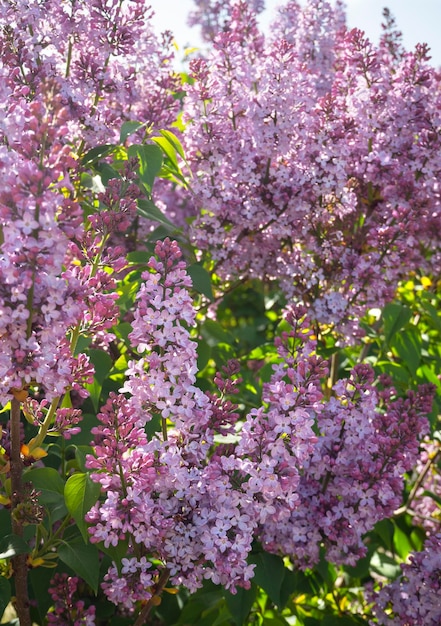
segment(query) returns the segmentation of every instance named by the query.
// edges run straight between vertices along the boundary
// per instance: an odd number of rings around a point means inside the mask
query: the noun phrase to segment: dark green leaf
[[[208,363],[211,356],[211,352],[212,352],[211,348],[205,340],[202,339],[197,342],[198,344],[197,352],[198,356],[197,363],[199,372],[205,368]]]
[[[70,514],[71,514],[82,534],[84,541],[87,542],[89,537],[87,530],[87,525],[84,519],[86,514],[98,500],[100,493],[100,484],[94,483],[86,473],[78,473],[71,476],[66,483],[64,491],[65,504]]]
[[[33,468],[27,471],[25,475],[25,480],[30,481],[39,494],[39,501],[43,504],[57,504],[63,501],[62,497],[64,490],[64,482],[58,471],[50,467],[43,468]]]
[[[116,170],[106,162],[103,162],[96,164],[95,169],[99,172],[100,180],[101,178],[101,183],[105,188],[110,179],[120,178],[120,175],[117,170]],[[102,191],[99,188],[99,184],[96,182],[93,190],[96,192]]]
[[[390,303],[383,309],[382,318],[384,322],[385,336],[386,345],[387,343],[388,345],[392,337],[408,323],[412,316],[412,312],[410,308],[404,305],[396,303]]]
[[[162,212],[152,201],[144,199],[138,199],[138,214],[147,219],[157,222],[174,230],[176,230],[176,228],[173,224]]]
[[[298,570],[292,570],[285,569],[285,573],[282,584],[280,593],[281,603],[281,607],[285,607],[291,595],[295,593],[296,595],[309,594],[315,595],[312,577],[307,575],[303,572]]]
[[[224,343],[230,345],[234,345],[234,339],[233,335],[224,329],[219,323],[215,321],[210,319],[206,319],[201,329],[201,334],[203,338],[207,341],[208,345],[212,346],[216,346],[220,343]]]
[[[162,166],[163,161],[162,150],[156,145],[151,144],[147,145],[133,145],[128,148],[128,157],[137,157],[139,160],[139,174],[141,180],[147,188],[150,193],[152,189],[154,181]]]
[[[421,360],[422,340],[420,335],[416,328],[411,328],[396,334],[392,339],[390,343],[391,348],[395,349],[397,354],[403,361],[414,377],[415,375]]]
[[[34,601],[40,617],[40,620],[39,624],[45,624],[46,622],[47,611],[54,602],[48,592],[48,588],[51,586],[50,581],[54,575],[54,570],[50,568],[39,567],[29,570],[30,592],[30,597]]]
[[[83,156],[81,160],[82,164],[86,166],[90,165],[98,160],[107,156],[113,152],[115,145],[111,144],[106,144],[104,145],[95,147],[90,150]]]
[[[196,263],[187,267],[187,272],[192,280],[194,289],[200,293],[204,295],[211,301],[215,300],[214,299],[212,288],[211,277],[209,273],[203,266],[198,263]]]
[[[360,626],[365,624],[368,625],[369,623],[358,616],[342,615],[326,615],[321,622],[321,626]]]
[[[81,445],[76,445],[72,447],[74,448],[74,452],[78,467],[81,472],[85,472],[86,458],[87,454],[92,454],[92,450],[91,446]]]
[[[102,350],[90,349],[88,353],[91,361],[94,366],[95,370],[95,377],[98,382],[102,384],[112,367],[112,360],[108,353]]]
[[[285,568],[282,560],[279,556],[264,552],[262,552],[252,557],[251,562],[256,564],[253,581],[254,583],[263,588],[270,598],[277,606],[281,606],[281,589],[285,573]]]
[[[0,559],[8,559],[20,554],[27,554],[29,551],[29,546],[23,538],[16,535],[10,535],[3,537],[0,541]]]
[[[426,310],[430,317],[431,322],[431,326],[440,332],[441,332],[441,320],[440,311],[428,301],[423,301],[423,308]]]
[[[96,377],[94,377],[93,383],[86,383],[84,386],[89,395],[89,400],[92,402],[94,411],[98,412],[102,387],[102,384],[98,381]]]
[[[127,121],[122,124],[120,135],[120,143],[123,144],[130,135],[134,133],[146,124],[136,121]]]
[[[151,257],[151,253],[145,250],[136,250],[138,251],[129,252],[127,255],[127,259],[130,263],[142,265],[146,267]]]
[[[58,553],[61,560],[79,576],[88,583],[95,593],[97,593],[99,581],[99,569],[100,569],[98,549],[92,544],[84,544],[82,540],[79,538],[68,543],[64,542],[59,546]]]
[[[247,618],[250,612],[252,606],[256,598],[257,592],[257,587],[253,584],[249,590],[238,588],[236,594],[226,592],[225,597],[227,606],[236,625],[240,626],[247,623]]]

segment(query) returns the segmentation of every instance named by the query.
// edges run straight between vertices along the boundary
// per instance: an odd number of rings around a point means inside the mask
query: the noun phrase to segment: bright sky
[[[383,8],[387,6],[396,19],[398,27],[403,34],[406,48],[412,50],[416,43],[423,42],[428,43],[432,52],[432,61],[434,65],[441,66],[441,0],[346,0],[348,25],[364,30],[371,39],[376,42],[381,31],[382,13]],[[177,42],[181,49],[188,44],[198,46],[199,42],[196,29],[191,29],[186,25],[188,12],[193,8],[193,0],[150,0],[150,4],[155,12],[155,20],[160,31],[168,29],[173,31]],[[281,0],[266,0],[267,9],[265,19],[270,16],[276,6],[283,3]]]

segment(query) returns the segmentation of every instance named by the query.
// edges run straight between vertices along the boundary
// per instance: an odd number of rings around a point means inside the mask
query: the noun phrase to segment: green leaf
[[[185,155],[183,147],[180,141],[176,136],[175,134],[168,130],[161,130],[160,132],[163,137],[172,145],[175,150],[181,157],[185,162]]]
[[[227,606],[235,623],[239,626],[247,623],[247,618],[257,595],[257,586],[253,584],[249,590],[238,588],[236,595],[229,592],[225,592],[225,597]]]
[[[81,445],[74,445],[73,447],[77,464],[81,472],[85,472],[85,467],[87,454],[92,454],[93,450],[92,450],[91,446]]]
[[[102,350],[90,349],[88,353],[91,361],[94,366],[95,372],[95,377],[99,383],[103,383],[106,378],[112,367],[112,360],[108,353]]]
[[[51,568],[39,567],[37,568],[31,568],[28,573],[30,585],[30,599],[34,601],[39,614],[40,619],[39,624],[46,624],[46,618],[48,610],[53,604],[53,601],[48,592],[48,588],[51,586],[50,581],[54,575],[54,570]]]
[[[197,351],[197,362],[198,370],[201,371],[205,368],[209,361],[211,356],[212,349],[205,340],[202,339],[197,342],[198,346]]]
[[[279,556],[264,552],[262,552],[252,557],[251,562],[256,564],[253,581],[254,583],[263,588],[275,605],[281,607],[281,590],[283,581],[285,574],[285,568],[282,560]]]
[[[392,579],[396,578],[401,572],[400,565],[392,558],[385,554],[381,552],[375,552],[371,560],[371,569],[378,574],[387,578]]]
[[[437,330],[437,331],[441,332],[441,320],[440,313],[437,307],[436,307],[429,302],[425,300],[422,303],[423,308],[426,310],[429,315],[431,322],[431,326]]]
[[[280,593],[281,607],[285,607],[289,599],[292,594],[301,595],[306,594],[315,595],[314,585],[312,577],[299,570],[290,570],[285,567],[285,573],[282,584]]]
[[[178,162],[176,154],[176,150],[175,150],[173,145],[164,137],[155,137],[151,139],[155,142],[156,146],[157,145],[161,148],[164,153],[170,160],[175,168],[179,169]]]
[[[437,389],[438,397],[441,393],[441,382],[439,377],[437,373],[439,370],[437,367],[435,372],[429,365],[425,364],[419,367],[417,373],[418,377],[422,378],[421,382],[425,383],[428,382],[432,383]]]
[[[216,346],[220,343],[224,343],[229,345],[233,345],[235,341],[233,335],[224,329],[219,323],[215,321],[210,319],[206,319],[201,329],[201,333],[202,337],[206,340],[209,346]]]
[[[416,328],[410,328],[405,331],[395,334],[390,343],[390,347],[394,349],[412,374],[414,377],[419,366],[421,360],[422,340]]]
[[[11,599],[11,589],[9,580],[2,576],[0,576],[0,619],[3,615],[5,610],[9,603]]]
[[[92,544],[84,544],[79,537],[69,542],[64,542],[59,546],[58,553],[61,560],[79,576],[88,583],[96,594],[98,590],[100,562],[99,564],[99,555],[97,547]]]
[[[29,546],[23,538],[16,535],[10,535],[3,537],[0,541],[0,559],[8,559],[20,554],[25,554],[29,553]]]
[[[394,524],[394,536],[393,540],[395,549],[397,554],[404,560],[408,557],[409,553],[413,551],[414,548],[411,542],[410,536],[409,532],[406,532],[400,528],[397,524]]]
[[[120,178],[120,175],[117,170],[116,170],[106,162],[100,162],[95,165],[95,168],[99,173],[101,184],[104,187],[104,191],[110,179]],[[95,187],[94,191],[97,192],[101,191],[99,188],[99,183],[95,180]]]
[[[139,160],[139,174],[141,180],[147,188],[149,192],[151,192],[155,178],[161,169],[163,161],[162,150],[157,145],[151,144],[146,145],[133,145],[128,148],[128,157],[137,157]]]
[[[88,383],[83,386],[89,394],[89,398],[93,405],[95,412],[97,412],[99,408],[101,392],[102,388],[102,384],[94,376],[93,383]]]
[[[92,164],[100,159],[105,157],[111,154],[115,148],[115,144],[103,144],[105,145],[95,147],[90,150],[82,157],[81,161],[83,165],[87,166]]]
[[[120,143],[123,145],[127,138],[145,125],[146,124],[136,121],[129,121],[124,122],[121,128],[120,133]]]
[[[396,303],[390,303],[383,308],[382,318],[384,322],[385,334],[385,341],[388,345],[393,336],[399,331],[408,323],[412,316],[412,312],[410,308],[404,305]]]
[[[157,222],[174,230],[177,230],[177,228],[152,201],[144,199],[138,199],[138,214],[150,220]]]
[[[43,504],[59,504],[63,499],[64,486],[65,484],[61,476],[54,468],[48,467],[43,468],[33,468],[27,471],[24,476],[26,481],[30,481],[39,493],[39,501]]]
[[[82,535],[85,542],[87,542],[89,537],[87,530],[87,525],[84,519],[87,512],[91,509],[98,499],[100,494],[100,484],[94,483],[86,473],[78,473],[70,476],[65,485],[64,492],[65,503],[68,510],[74,519]]]
[[[146,267],[152,255],[151,253],[146,250],[135,250],[137,251],[129,252],[126,256],[127,260],[132,264],[138,264]]]
[[[187,272],[192,280],[194,289],[203,295],[204,295],[211,301],[215,300],[214,299],[212,288],[211,277],[208,271],[199,263],[195,263],[187,267]]]

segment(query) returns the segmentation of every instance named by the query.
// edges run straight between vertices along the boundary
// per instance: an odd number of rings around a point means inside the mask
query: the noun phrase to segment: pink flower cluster
[[[8,127],[8,141],[12,132],[16,141],[20,141],[21,118],[30,101],[50,90],[61,99],[70,115],[66,138],[78,149],[83,141],[90,147],[109,142],[118,136],[122,121],[130,119],[168,126],[175,119],[178,106],[171,93],[177,86],[171,70],[171,34],[165,34],[162,41],[155,36],[150,24],[151,10],[144,0],[121,1],[117,0],[80,0],[76,2],[47,0],[8,1],[1,4],[0,19],[5,26],[0,35],[0,52],[3,61],[2,76],[4,83],[2,87],[9,99],[14,123]],[[145,72],[146,67],[156,68]]]
[[[324,545],[331,561],[352,563],[364,553],[361,535],[399,506],[404,474],[418,455],[418,436],[427,429],[423,415],[431,399],[431,390],[424,389],[403,399],[395,398],[392,388],[379,393],[373,385],[373,371],[360,365],[349,379],[336,385],[332,399],[325,401],[320,387],[328,367],[316,354],[316,341],[302,307],[287,309],[286,318],[289,329],[276,340],[279,358],[270,381],[264,386],[263,405],[243,417],[232,398],[240,383],[238,363],[233,361],[214,377],[220,394],[203,393],[197,385],[197,353],[190,332],[195,323],[195,311],[188,291],[191,286],[177,243],[166,240],[158,243],[139,291],[130,340],[141,356],[129,363],[126,382],[119,395],[113,393],[99,415],[101,425],[95,429],[95,455],[87,458],[92,479],[102,485],[102,497],[86,516],[92,541],[110,547],[125,541],[128,547],[123,573],[111,566],[103,587],[110,600],[132,611],[137,601],[148,601],[160,570],[168,570],[172,584],[182,584],[193,592],[208,578],[234,592],[238,585],[248,587],[254,569],[247,561],[255,538],[268,550],[288,554],[304,566],[317,562],[320,545]]]
[[[374,602],[373,612],[376,618],[375,623],[385,626],[438,626],[441,622],[441,534],[438,533],[428,538],[422,552],[415,553],[410,556],[410,563],[402,565],[402,574],[397,580],[381,589],[373,598]]]
[[[150,260],[138,298],[131,340],[141,356],[139,360],[130,362],[124,391],[132,395],[127,399],[122,395],[111,397],[99,416],[103,425],[95,430],[96,456],[88,459],[88,467],[93,470],[92,479],[101,483],[106,497],[87,514],[92,541],[103,542],[107,547],[129,538],[130,570],[148,577],[155,575],[155,570],[146,571],[142,557],[158,559],[169,570],[172,584],[183,584],[193,592],[206,577],[233,590],[237,584],[247,584],[253,569],[246,560],[251,547],[254,522],[248,513],[249,497],[233,486],[237,462],[224,457],[209,459],[209,453],[214,443],[214,432],[210,428],[211,409],[209,399],[195,384],[197,372],[195,342],[191,340],[188,326],[194,323],[195,315],[188,289],[191,284],[176,243],[166,240],[157,244],[155,257]],[[110,599],[132,610],[136,601],[149,599],[152,590],[143,585],[133,585],[128,593],[127,577],[116,576],[113,568],[106,578],[105,591]],[[153,419],[156,432],[147,440],[145,429]]]
[[[21,143],[8,149],[5,145],[0,147],[1,176],[0,207],[1,246],[0,277],[0,402],[5,403],[13,387],[19,389],[30,384],[39,384],[45,389],[47,399],[52,399],[74,384],[74,371],[78,365],[78,358],[72,356],[66,337],[67,331],[75,325],[83,314],[84,306],[78,297],[79,285],[76,281],[67,282],[63,276],[63,266],[69,244],[62,209],[66,204],[62,188],[70,185],[63,176],[73,162],[69,154],[69,147],[63,144],[63,132],[66,128],[66,113],[56,95],[50,100],[31,103],[22,128]],[[67,231],[72,226],[68,220]]]
[[[279,10],[272,37],[265,41],[258,28],[253,10],[233,0],[227,4],[232,17],[215,39],[208,57],[193,61],[185,106],[184,144],[196,178],[192,183],[197,216],[190,229],[196,245],[211,252],[221,278],[250,277],[279,281],[288,297],[305,303],[319,323],[337,325],[346,336],[359,331],[358,320],[369,308],[381,306],[392,298],[398,282],[411,268],[425,266],[428,257],[431,272],[439,266],[440,188],[441,159],[439,74],[429,65],[427,50],[422,46],[404,55],[395,34],[386,31],[379,46],[374,46],[360,30],[347,31],[340,3],[335,9],[325,0],[310,0],[305,3],[289,2]]]
[[[410,510],[412,514],[413,522],[424,528],[427,534],[433,534],[441,532],[441,510],[439,505],[432,495],[436,496],[441,493],[441,444],[439,439],[422,441],[420,456],[413,471],[417,481],[417,487],[410,503]]]
[[[50,0],[25,2],[8,0],[0,5],[0,21],[5,25],[0,32],[0,99],[5,108],[0,124],[0,362],[0,402],[5,405],[13,390],[36,385],[50,402],[72,388],[84,395],[83,384],[91,379],[86,355],[73,356],[79,334],[94,335],[95,346],[105,346],[114,338],[108,331],[117,318],[115,283],[107,268],[119,271],[123,268],[122,249],[108,248],[110,233],[125,231],[135,218],[138,190],[133,183],[134,163],[129,163],[118,179],[110,179],[107,190],[89,203],[100,210],[91,214],[84,233],[82,200],[87,191],[81,188],[79,158],[89,148],[102,142],[117,141],[122,122],[133,117],[146,124],[170,125],[176,116],[178,104],[171,93],[176,86],[170,65],[171,57],[169,35],[161,43],[153,34],[150,24],[151,13],[142,0],[131,1],[57,2]],[[154,73],[142,71],[148,61],[155,69]]]
[[[302,475],[298,489],[299,504],[285,525],[271,535],[267,534],[265,546],[269,551],[279,551],[290,554],[302,568],[318,563],[320,548],[324,546],[328,560],[335,563],[354,565],[367,551],[362,537],[380,520],[391,516],[401,503],[405,473],[413,468],[419,453],[418,439],[428,432],[427,415],[431,407],[434,391],[431,385],[422,385],[417,392],[409,391],[406,398],[397,397],[394,388],[386,386],[381,392],[374,385],[374,372],[369,365],[357,365],[347,380],[339,380],[333,389],[333,395],[317,415],[318,442],[313,452],[303,465]]]
[[[83,600],[77,599],[80,580],[76,577],[72,577],[65,574],[56,574],[51,581],[51,585],[49,592],[54,603],[53,608],[47,615],[48,624],[53,624],[59,626],[95,626],[95,607],[90,605],[87,609]]]
[[[201,30],[202,39],[207,42],[214,40],[222,31],[229,30],[231,22],[239,18],[244,14],[248,15],[250,9],[257,14],[261,12],[264,8],[264,0],[250,0],[237,2],[233,4],[219,0],[195,0],[196,10],[190,12],[188,22],[190,26],[199,26]]]

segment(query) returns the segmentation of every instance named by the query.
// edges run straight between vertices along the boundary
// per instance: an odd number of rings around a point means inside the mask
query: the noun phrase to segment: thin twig
[[[143,626],[146,622],[152,608],[158,605],[158,600],[160,597],[162,592],[168,581],[170,573],[169,569],[164,569],[159,578],[158,582],[155,587],[155,592],[154,594],[143,608],[139,614],[133,626]]]

